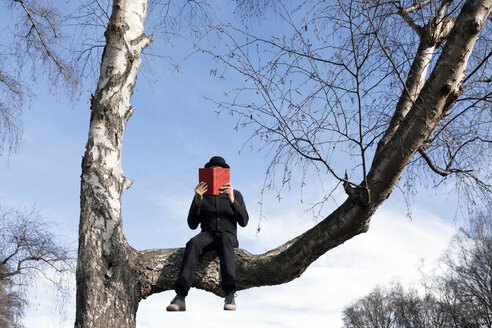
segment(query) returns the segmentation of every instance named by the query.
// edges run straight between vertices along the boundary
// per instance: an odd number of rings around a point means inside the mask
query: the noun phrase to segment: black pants
[[[226,294],[236,290],[235,277],[235,265],[234,252],[233,248],[238,247],[238,243],[237,239],[232,233],[226,232],[201,232],[190,240],[186,245],[186,249],[182,261],[178,279],[175,285],[175,290],[178,296],[187,296],[189,290],[191,286],[193,275],[200,255],[207,251],[214,250],[218,252],[220,263],[221,281],[221,285]]]

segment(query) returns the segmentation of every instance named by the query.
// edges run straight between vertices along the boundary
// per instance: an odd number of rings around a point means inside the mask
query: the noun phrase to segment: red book
[[[217,195],[220,193],[219,188],[226,184],[230,182],[230,169],[226,168],[199,168],[199,182],[204,181],[207,185],[207,190],[206,195]]]

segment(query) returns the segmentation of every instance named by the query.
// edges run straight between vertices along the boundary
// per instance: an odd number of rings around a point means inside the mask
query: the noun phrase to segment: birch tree
[[[333,169],[328,156],[320,151],[323,140],[306,138],[313,134],[298,128],[310,114],[307,107],[289,106],[289,95],[281,95],[275,99],[267,97],[277,85],[255,84],[254,90],[266,97],[263,106],[244,107],[244,117],[254,121],[260,133],[264,130],[270,136],[276,136],[282,148],[290,150],[310,161],[324,165],[328,173],[342,182],[347,195],[346,200],[311,229],[284,244],[261,255],[254,255],[244,250],[236,250],[236,272],[238,289],[286,283],[300,276],[309,265],[322,255],[353,237],[368,230],[372,215],[392,192],[406,168],[415,156],[440,128],[452,111],[474,73],[487,66],[490,55],[484,55],[470,71],[469,65],[482,29],[487,26],[492,4],[492,0],[468,0],[451,7],[451,1],[426,1],[406,6],[399,2],[386,3],[418,36],[419,47],[414,52],[405,54],[412,63],[406,72],[392,59],[397,52],[384,54],[386,45],[375,27],[380,13],[371,10],[379,6],[379,2],[351,2],[351,7],[345,7],[343,2],[333,2],[352,20],[325,21],[326,25],[345,23],[349,28],[348,39],[339,39],[341,49],[347,46],[352,58],[348,66],[341,57],[336,60],[308,56],[273,41],[268,44],[295,56],[340,67],[360,83],[349,81],[350,91],[344,83],[328,85],[321,91],[336,89],[354,95],[355,115],[344,115],[345,119],[357,122],[357,130],[337,128],[336,132],[343,134],[358,147],[362,159],[360,181],[356,182]],[[140,55],[152,40],[143,33],[148,0],[114,0],[110,20],[105,34],[106,44],[102,57],[99,81],[91,103],[91,115],[88,140],[82,164],[81,189],[81,208],[77,273],[77,306],[75,327],[134,327],[139,301],[155,293],[172,289],[184,249],[169,249],[137,251],[128,244],[123,233],[120,209],[121,194],[132,184],[132,180],[124,176],[121,166],[121,152],[125,127],[134,110],[130,101],[141,62]],[[366,133],[362,119],[365,105],[360,99],[372,90],[366,86],[361,85],[370,74],[363,75],[366,61],[372,53],[370,49],[379,49],[397,77],[401,78],[401,84],[389,91],[400,90],[400,100],[396,103],[388,102],[383,115],[372,119],[380,121],[381,133]],[[221,295],[218,260],[212,253],[201,260],[193,281],[193,287]],[[324,122],[337,124],[337,113],[344,114],[345,102],[334,103],[330,98],[318,98],[326,102]],[[241,68],[231,61],[232,67],[237,67],[256,83],[261,80],[249,64]],[[423,25],[418,23],[416,11],[423,10],[427,4],[432,4],[431,16],[425,16]],[[237,45],[229,58],[249,58],[241,53],[243,47]],[[263,124],[262,114],[273,118],[274,125]],[[327,81],[314,73],[308,75],[312,80]],[[381,72],[373,61],[368,72]],[[282,108],[292,109],[292,115],[289,120]],[[359,51],[358,44],[376,45]],[[298,65],[294,68],[300,72],[311,66]],[[313,124],[319,131],[327,127]],[[277,107],[283,100],[287,107]],[[490,51],[490,42],[483,46]],[[301,122],[294,129],[292,122]],[[370,153],[368,144],[376,149]],[[481,96],[483,102],[491,99]],[[374,155],[371,162],[368,153]]]

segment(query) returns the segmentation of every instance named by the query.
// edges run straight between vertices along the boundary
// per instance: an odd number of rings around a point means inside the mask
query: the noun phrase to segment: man
[[[214,250],[218,252],[220,262],[221,286],[226,293],[224,310],[236,310],[234,295],[236,290],[234,249],[239,246],[237,238],[237,224],[243,227],[247,225],[249,218],[241,193],[233,188],[230,182],[221,187],[219,195],[205,195],[207,188],[206,183],[202,181],[195,187],[195,195],[190,208],[187,221],[190,229],[196,229],[200,223],[201,232],[190,240],[186,245],[185,253],[182,261],[178,279],[175,285],[176,296],[167,307],[167,311],[186,311],[185,299],[191,286],[193,276],[199,256],[205,251]],[[222,157],[214,156],[205,164],[204,168],[230,168]]]

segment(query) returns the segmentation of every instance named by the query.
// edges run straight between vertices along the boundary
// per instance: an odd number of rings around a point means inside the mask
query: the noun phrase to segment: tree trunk
[[[421,91],[426,81],[427,73],[436,49],[448,35],[455,21],[446,17],[446,12],[442,11],[438,16],[427,25],[417,30],[420,42],[408,74],[403,90],[388,128],[378,145],[375,156],[379,156],[379,152],[386,146],[412,107]]]
[[[91,115],[89,135],[85,155],[82,162],[81,191],[81,213],[79,231],[79,245],[76,278],[77,278],[76,317],[75,327],[134,327],[137,308],[140,300],[137,275],[131,264],[130,259],[135,252],[127,243],[123,234],[120,212],[120,198],[124,190],[131,185],[131,181],[124,177],[121,167],[121,150],[126,124],[134,109],[130,105],[130,99],[136,80],[138,70],[141,62],[139,56],[143,49],[150,41],[143,33],[144,21],[146,14],[147,0],[114,0],[113,9],[106,33],[106,46],[103,53],[100,77],[95,95],[91,98]]]
[[[107,43],[103,54],[100,80],[92,100],[90,129],[86,152],[82,162],[81,191],[81,209],[77,274],[77,306],[75,327],[106,327],[135,328],[135,317],[140,300],[154,293],[172,289],[177,276],[183,249],[168,249],[137,252],[127,244],[123,233],[120,212],[120,196],[132,184],[123,174],[120,161],[123,135],[126,124],[133,110],[129,103],[140,64],[139,54],[150,41],[143,33],[147,0],[114,0],[113,10],[106,34]],[[236,250],[236,272],[238,289],[285,283],[299,277],[310,264],[326,252],[368,229],[371,216],[392,191],[406,166],[426,138],[430,136],[447,110],[446,106],[459,91],[466,69],[468,60],[479,33],[491,10],[492,0],[468,0],[456,20],[436,65],[429,78],[421,89],[422,75],[429,59],[422,60],[416,75],[409,75],[416,81],[407,85],[415,85],[400,112],[396,110],[395,115],[405,116],[403,120],[396,116],[398,123],[392,126],[393,131],[380,143],[367,178],[369,201],[356,198],[359,193],[352,193],[344,203],[316,226],[283,245],[262,255],[253,255],[243,250]],[[208,254],[200,261],[192,286],[221,295],[218,259],[214,254]]]

